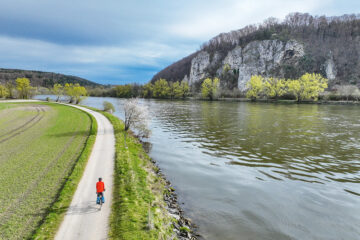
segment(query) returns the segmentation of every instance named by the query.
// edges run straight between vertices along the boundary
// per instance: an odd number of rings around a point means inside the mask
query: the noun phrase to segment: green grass
[[[180,227],[180,231],[183,232],[190,232],[190,229],[187,227]]]
[[[136,138],[131,136],[127,137],[127,148],[124,147],[123,123],[116,117],[108,113],[102,112],[113,124],[116,138],[116,155],[114,179],[114,186],[112,212],[110,219],[110,231],[109,235],[110,239],[138,240],[139,239],[168,239],[172,236],[176,239],[171,223],[174,220],[168,215],[163,198],[163,193],[165,190],[165,185],[164,180],[155,174],[156,168],[151,162],[149,157],[144,151],[142,146]]]
[[[76,190],[77,186],[80,181],[87,163],[87,161],[90,156],[92,148],[96,138],[97,130],[97,124],[96,120],[92,115],[88,114],[92,121],[91,130],[85,146],[73,169],[71,175],[67,179],[64,185],[55,202],[48,210],[48,214],[32,238],[35,239],[53,239],[64,217],[67,210],[71,203],[72,198]]]
[[[66,201],[70,202],[87,160],[96,132],[96,127],[89,115],[77,109],[63,105],[40,103],[0,103],[0,116],[3,111],[8,111],[1,117],[0,134],[0,189],[1,193],[0,198],[0,239],[22,239],[31,238],[42,222],[41,230],[37,230],[36,237],[46,239],[51,238],[59,225],[67,206]]]

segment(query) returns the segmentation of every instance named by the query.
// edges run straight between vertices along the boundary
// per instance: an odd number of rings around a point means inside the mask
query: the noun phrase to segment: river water
[[[185,212],[199,227],[198,231],[206,239],[327,239],[360,239],[360,106],[323,105],[271,104],[227,102],[141,100],[142,104],[148,105],[151,115],[151,131],[152,129],[150,156],[155,159],[178,193],[180,203]],[[115,114],[122,118],[122,100],[111,98],[97,98],[89,97],[82,104],[100,108],[105,100],[112,102],[117,110]]]

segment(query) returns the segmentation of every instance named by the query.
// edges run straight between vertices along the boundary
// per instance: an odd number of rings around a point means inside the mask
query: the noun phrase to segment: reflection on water
[[[360,110],[358,106],[287,105],[219,102],[160,101],[142,101],[149,106],[152,118],[152,131],[150,155],[156,160],[176,189],[185,211],[199,226],[200,233],[207,239],[359,239],[360,233]],[[88,98],[84,104],[100,108],[105,98]],[[117,114],[122,117],[121,106],[122,100],[107,98],[117,106]]]
[[[359,116],[360,110],[353,107],[346,107],[332,106],[304,105],[277,105],[238,103],[207,102],[191,103],[174,103],[158,103],[162,105],[156,113],[156,118],[164,130],[176,133],[176,137],[201,149],[203,153],[217,157],[228,164],[240,166],[254,167],[263,175],[257,177],[268,177],[279,180],[286,178],[293,180],[321,183],[332,181],[360,183],[359,173],[360,145],[360,120]]]
[[[179,190],[190,214],[200,225],[200,232],[209,239],[358,239],[360,232],[360,202],[359,198],[360,166],[360,128],[359,107],[349,106],[287,105],[215,102],[169,102],[159,101],[148,103],[153,112],[153,127],[160,130],[155,131],[153,157],[161,161],[175,184],[179,186]],[[175,145],[170,149],[160,147],[170,143]]]

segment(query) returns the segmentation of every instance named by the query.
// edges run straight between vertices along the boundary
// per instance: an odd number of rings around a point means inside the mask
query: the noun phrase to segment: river
[[[272,104],[227,102],[142,100],[141,102],[149,107],[151,118],[150,156],[155,159],[178,193],[179,201],[187,216],[191,218],[199,227],[198,231],[206,239],[240,239],[333,239],[360,240],[360,106],[341,105],[291,104]],[[116,108],[115,114],[122,118],[122,100],[111,98],[97,98],[89,97],[81,104],[102,109],[102,103],[106,100],[113,103]]]

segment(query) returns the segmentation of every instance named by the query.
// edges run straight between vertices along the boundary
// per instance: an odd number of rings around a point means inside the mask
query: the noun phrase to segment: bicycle
[[[100,207],[99,209],[101,210],[103,204],[103,200],[104,198],[103,193],[96,193],[97,195],[97,199],[96,203],[101,206]]]

